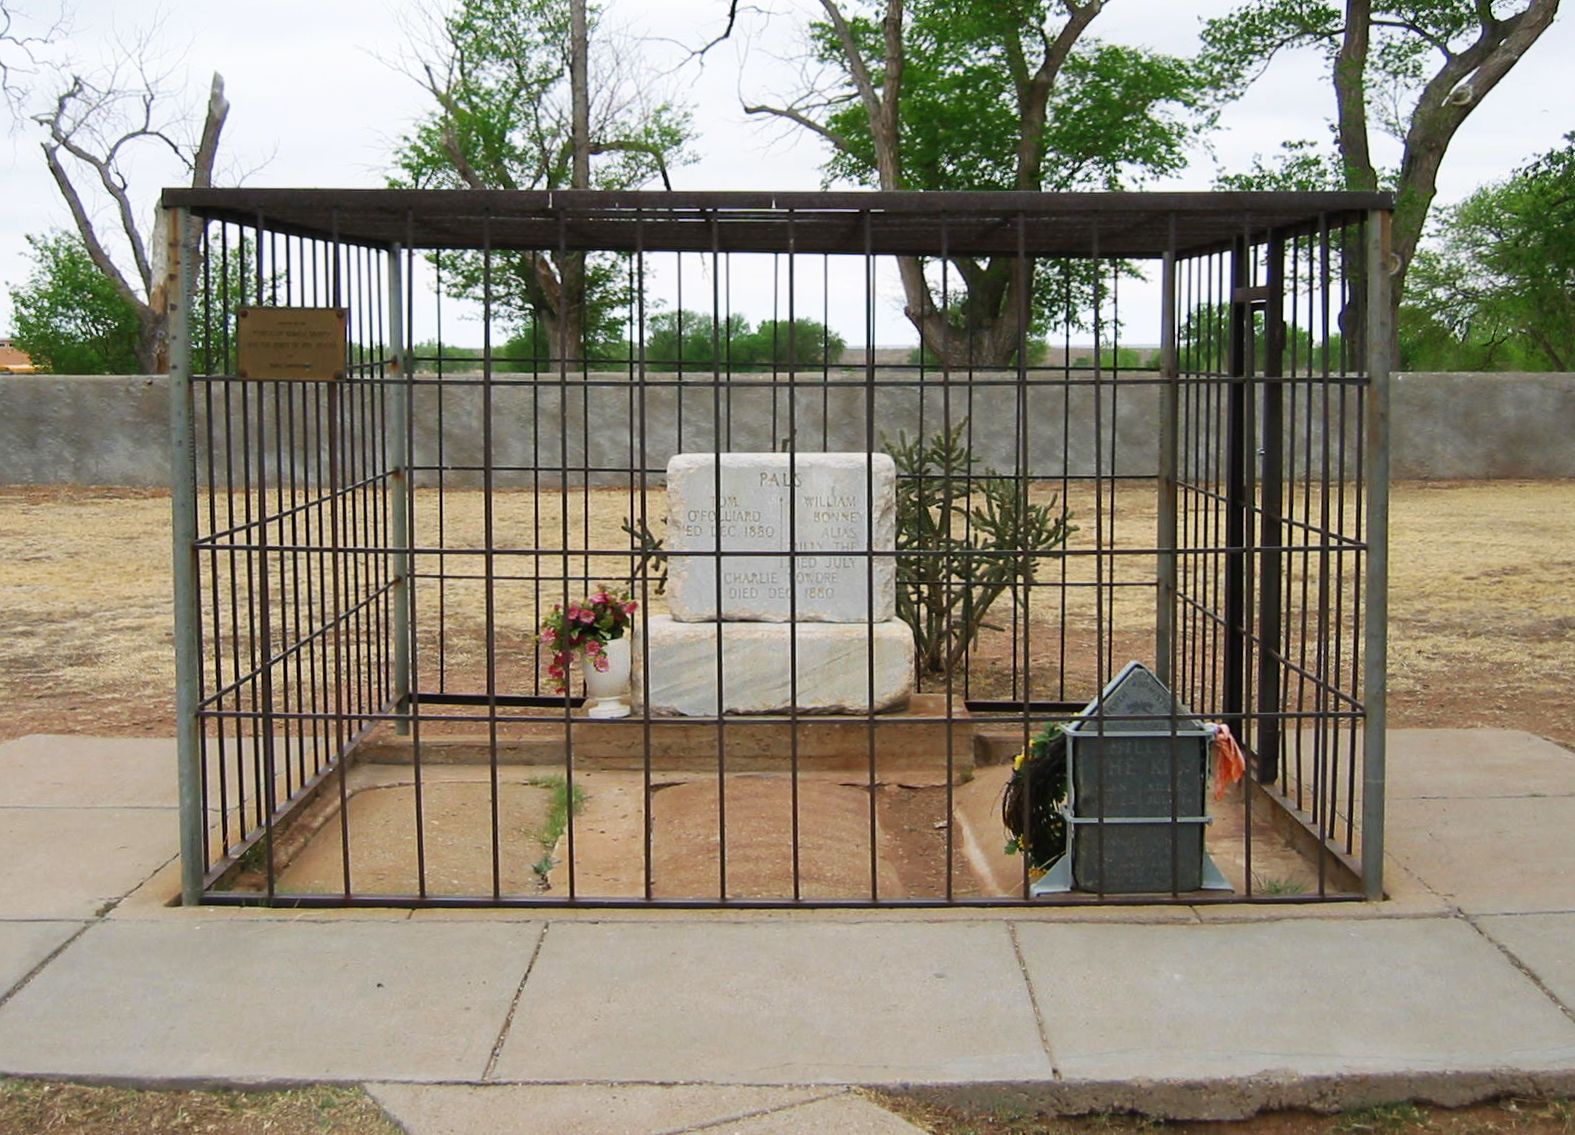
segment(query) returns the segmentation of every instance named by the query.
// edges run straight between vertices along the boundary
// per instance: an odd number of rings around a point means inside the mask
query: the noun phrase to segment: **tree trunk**
[[[581,370],[582,347],[584,336],[583,307],[575,307],[562,314],[542,309],[538,314],[546,344],[548,367],[556,373],[561,364],[566,364],[567,373],[572,377]]]
[[[136,352],[141,373],[146,375],[167,373],[169,364],[168,317],[165,311],[139,305],[139,332]]]
[[[905,315],[919,332],[923,348],[948,367],[1000,368],[1013,366],[1024,332],[1014,276],[1016,269],[1014,259],[998,258],[981,267],[975,261],[955,260],[964,291],[960,297],[948,296],[950,303],[961,304],[962,326],[957,326],[936,306],[918,258],[899,258],[899,267],[907,301]]]

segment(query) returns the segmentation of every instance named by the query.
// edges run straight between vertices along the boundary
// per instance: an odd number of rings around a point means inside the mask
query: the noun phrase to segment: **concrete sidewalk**
[[[1575,1092],[1575,755],[1524,733],[1420,730],[1391,735],[1389,902],[1308,907],[1195,907],[923,912],[299,912],[171,908],[176,830],[172,743],[32,736],[0,746],[0,1073],[139,1083],[362,1082],[409,1131],[912,1131],[848,1086],[939,1086],[1080,1110],[1128,1107],[1176,1117],[1241,1115],[1264,1106],[1353,1106],[1406,1096],[1454,1104],[1505,1092]]]

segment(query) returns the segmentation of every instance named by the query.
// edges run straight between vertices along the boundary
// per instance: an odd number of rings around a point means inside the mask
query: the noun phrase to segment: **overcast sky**
[[[59,49],[81,68],[100,67],[157,22],[160,66],[176,69],[194,118],[199,116],[210,74],[221,71],[232,107],[224,135],[221,171],[257,186],[377,186],[385,183],[392,143],[427,107],[422,88],[389,62],[407,52],[400,14],[413,6],[385,0],[69,0],[69,30]],[[825,150],[806,134],[749,119],[740,112],[740,97],[770,100],[792,91],[797,69],[785,62],[797,53],[809,0],[756,0],[772,17],[745,16],[734,39],[709,52],[704,67],[683,63],[684,50],[721,32],[727,0],[605,0],[611,21],[641,44],[647,66],[693,107],[698,161],[675,172],[675,188],[810,189],[819,187]],[[1460,130],[1442,169],[1440,201],[1452,201],[1557,143],[1575,124],[1569,67],[1575,63],[1575,23],[1561,17]],[[1186,173],[1155,188],[1208,188],[1219,169],[1239,170],[1286,139],[1326,137],[1332,99],[1316,58],[1305,55],[1278,61],[1246,100],[1228,109],[1206,152],[1200,145]],[[69,216],[41,159],[38,128],[16,123],[0,141],[0,282],[13,286],[28,275],[23,235],[69,225]],[[1230,0],[1112,0],[1093,27],[1104,38],[1183,53],[1195,50],[1200,20],[1230,9]],[[168,164],[145,162],[134,168],[142,211],[150,216],[159,186],[179,179]],[[54,14],[58,0],[7,0],[22,20]],[[876,336],[885,342],[900,319],[888,303]],[[0,293],[0,334],[11,325],[9,295]],[[846,338],[861,342],[863,330],[855,324]]]

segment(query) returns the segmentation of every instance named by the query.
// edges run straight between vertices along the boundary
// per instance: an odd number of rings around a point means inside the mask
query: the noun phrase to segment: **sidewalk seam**
[[[652,1135],[684,1135],[711,1130],[725,1125],[810,1106],[852,1093],[851,1089],[845,1087],[828,1091],[811,1099],[769,1107],[752,1109],[726,1116],[711,1119],[686,1127],[665,1129]]]
[[[1575,1023],[1575,1011],[1563,1002],[1541,978],[1508,947],[1500,942],[1471,916],[1463,914],[1461,916],[1466,923],[1496,949],[1573,1023]]]
[[[1050,1066],[1052,1079],[1056,1081],[1063,1080],[1062,1072],[1057,1063],[1047,1027],[1021,948],[1015,920],[1007,920],[1006,927],[1015,958],[1026,989],[1042,1048]]]
[[[99,920],[95,918],[82,923],[76,931],[51,951],[21,978],[0,996],[0,1009],[2,1009],[50,964],[93,926],[98,924]]]
[[[535,947],[530,957],[511,1001],[504,1021],[490,1053],[488,1061],[481,1078],[482,1083],[491,1082],[504,1045],[511,1030],[512,1024],[527,981],[540,954],[550,927],[551,922],[544,922]]]

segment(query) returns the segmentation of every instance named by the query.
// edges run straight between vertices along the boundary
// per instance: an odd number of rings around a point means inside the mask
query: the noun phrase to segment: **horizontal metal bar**
[[[950,908],[984,909],[1051,908],[1082,906],[1150,906],[1160,903],[1174,904],[1168,892],[1134,895],[1098,894],[1091,892],[1066,892],[1051,899],[1014,896],[860,899],[662,898],[510,895],[492,896],[422,896],[406,894],[275,894],[271,901],[265,893],[208,890],[203,899],[205,904],[229,906],[267,906],[286,909],[323,909],[341,907],[382,907],[416,909],[530,908],[736,910],[925,909]],[[1360,894],[1246,895],[1223,892],[1186,894],[1187,905],[1218,905],[1252,903],[1267,905],[1296,905],[1336,901],[1363,901]]]

